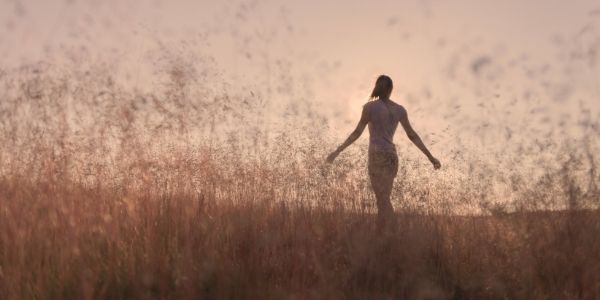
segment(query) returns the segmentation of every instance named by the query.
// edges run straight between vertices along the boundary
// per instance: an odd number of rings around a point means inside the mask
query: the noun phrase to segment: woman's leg
[[[379,214],[388,215],[393,214],[393,207],[390,200],[391,191],[393,186],[393,177],[389,176],[372,176],[371,181],[375,194]]]
[[[398,169],[398,159],[396,154],[392,153],[373,152],[369,154],[369,173],[373,190],[375,194],[378,211],[378,227],[384,227],[389,224],[394,220],[394,213],[390,198],[394,180]]]

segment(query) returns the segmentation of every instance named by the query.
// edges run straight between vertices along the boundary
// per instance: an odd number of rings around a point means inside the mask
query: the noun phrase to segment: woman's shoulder
[[[369,109],[374,106],[376,101],[368,101],[364,104],[363,105],[363,109]]]
[[[390,107],[396,110],[402,111],[406,111],[405,108],[401,105],[397,103],[392,100],[389,100],[387,104],[377,100],[373,100],[375,101],[367,101],[363,106],[364,109],[370,109],[374,107]]]
[[[401,105],[392,100],[390,100],[391,103],[394,108],[400,111],[405,112],[406,112],[406,109]]]

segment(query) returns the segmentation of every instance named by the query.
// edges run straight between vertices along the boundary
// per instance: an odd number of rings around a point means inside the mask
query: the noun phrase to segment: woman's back
[[[368,125],[370,137],[369,151],[391,152],[395,153],[396,151],[395,145],[393,142],[393,138],[399,122],[402,117],[406,115],[406,110],[401,105],[397,104],[390,100],[375,100],[364,105],[364,112],[368,121]]]

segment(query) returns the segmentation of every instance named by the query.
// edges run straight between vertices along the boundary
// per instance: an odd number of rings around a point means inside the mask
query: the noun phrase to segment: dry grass
[[[278,201],[269,185],[259,180],[270,176],[269,171],[256,171],[243,179],[249,181],[242,186],[209,180],[200,185],[201,193],[178,186],[148,186],[146,191],[129,192],[112,189],[92,189],[68,182],[32,183],[24,179],[3,179],[1,183],[0,250],[0,294],[9,299],[52,298],[202,298],[294,298],[301,299],[312,298],[501,299],[545,299],[549,298],[592,299],[600,297],[600,219],[597,211],[535,212],[488,216],[458,216],[399,214],[395,232],[377,233],[371,212],[338,207],[312,206],[297,202]],[[341,192],[334,197],[353,197]]]
[[[0,298],[7,299],[249,298],[254,299],[385,299],[600,299],[600,227],[596,140],[588,139],[563,146],[544,146],[550,163],[534,174],[493,165],[493,160],[481,165],[465,156],[453,157],[460,162],[470,161],[467,168],[430,181],[422,167],[407,157],[394,191],[398,223],[396,229],[379,234],[374,225],[373,200],[364,170],[364,157],[357,152],[342,157],[333,168],[323,167],[322,159],[332,143],[322,136],[279,135],[277,147],[265,145],[265,132],[244,117],[262,109],[240,103],[260,103],[260,99],[225,97],[203,90],[203,99],[218,99],[200,103],[180,71],[163,93],[143,94],[121,90],[104,71],[53,73],[52,69],[26,69],[2,72],[0,160]],[[237,135],[218,132],[213,121],[240,117],[233,124],[242,124]],[[498,178],[503,178],[513,200],[505,206],[495,191]],[[225,105],[236,100],[244,114]],[[589,123],[589,136],[600,128],[596,123]],[[466,207],[479,214],[465,215]],[[522,155],[541,151],[540,146]]]

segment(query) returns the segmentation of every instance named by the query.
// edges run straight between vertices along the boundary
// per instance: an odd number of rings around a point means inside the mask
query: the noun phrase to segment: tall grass
[[[38,65],[0,72],[2,100],[0,110],[0,299],[172,298],[335,299],[401,298],[406,299],[594,299],[600,297],[600,234],[597,139],[573,139],[566,144],[534,145],[529,152],[546,151],[545,157],[521,158],[513,152],[514,168],[501,167],[495,160],[481,161],[465,148],[452,158],[466,167],[447,171],[433,181],[422,163],[405,156],[393,194],[398,224],[392,231],[376,231],[372,194],[365,173],[363,145],[356,147],[332,166],[323,166],[323,159],[334,141],[313,131],[267,131],[259,125],[264,95],[232,95],[186,82],[188,76],[201,76],[178,63],[168,70],[163,89],[152,94],[125,89],[114,82],[107,67],[61,70],[52,66]],[[587,137],[599,133],[597,121],[586,124]],[[532,163],[543,164],[534,173],[515,166]],[[232,128],[219,128],[219,124],[238,124]]]

